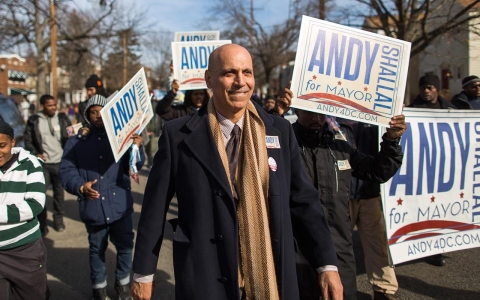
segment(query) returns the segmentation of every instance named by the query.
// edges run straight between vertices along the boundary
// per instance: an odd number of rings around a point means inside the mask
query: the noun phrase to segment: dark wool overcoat
[[[163,238],[166,215],[171,200],[176,192],[178,203],[178,218],[173,243],[173,252],[176,299],[239,299],[238,276],[239,241],[236,208],[225,170],[222,163],[209,125],[207,109],[205,104],[197,113],[170,121],[165,124],[146,187],[138,230],[133,267],[134,272],[140,274],[152,274],[156,272],[159,252]],[[267,149],[268,156],[276,162],[277,170],[270,169],[268,199],[269,219],[277,278],[281,299],[292,300],[299,298],[295,268],[295,248],[297,244],[313,267],[338,264],[317,191],[309,182],[303,169],[297,142],[291,126],[288,121],[276,116],[268,115],[260,106],[255,106],[266,127],[266,135],[278,137],[279,147]],[[292,225],[305,232],[303,240],[295,242],[292,233]]]

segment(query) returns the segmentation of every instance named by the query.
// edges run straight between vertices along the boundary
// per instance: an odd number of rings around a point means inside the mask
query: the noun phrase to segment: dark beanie
[[[97,88],[104,86],[101,80],[97,75],[93,74],[86,80],[85,86],[87,89],[92,87]]]
[[[420,78],[419,82],[419,86],[431,85],[435,87],[439,92],[440,88],[440,81],[437,75],[432,75],[428,74],[430,75],[426,75]]]
[[[0,134],[4,134],[10,136],[12,138],[14,138],[14,131],[12,127],[9,124],[2,120],[0,120]]]
[[[97,94],[88,99],[88,100],[87,104],[83,113],[85,120],[90,124],[88,116],[88,109],[93,106],[100,106],[104,107],[106,105],[107,101],[107,100],[104,96]]]
[[[480,78],[478,76],[472,75],[471,76],[465,77],[462,81],[462,88],[464,88],[471,84],[476,82],[480,82]]]

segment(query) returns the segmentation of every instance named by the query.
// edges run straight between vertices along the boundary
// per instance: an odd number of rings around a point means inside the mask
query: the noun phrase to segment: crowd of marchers
[[[58,110],[58,100],[48,94],[39,98],[40,110],[28,117],[24,134],[25,148],[17,147],[13,128],[5,122],[0,122],[0,299],[47,299],[56,292],[48,289],[46,263],[48,254],[41,238],[48,234],[46,188],[52,187],[53,229],[59,232],[67,231],[64,220],[64,190],[77,197],[79,214],[88,234],[90,277],[93,300],[108,300],[105,256],[109,239],[116,248],[115,288],[119,299],[151,299],[154,292],[155,273],[170,201],[176,195],[178,203],[178,218],[171,222],[174,227],[173,243],[176,299],[356,299],[356,267],[352,237],[353,228],[357,227],[365,253],[365,264],[374,299],[396,299],[398,283],[389,259],[379,186],[390,179],[402,165],[403,152],[399,140],[407,128],[404,114],[392,117],[385,133],[380,138],[376,126],[295,109],[296,121],[292,124],[283,117],[290,109],[293,93],[288,86],[275,96],[263,100],[254,99],[255,77],[250,53],[240,45],[230,44],[219,47],[210,56],[205,78],[208,89],[188,90],[181,104],[174,104],[180,88],[175,80],[169,81],[170,91],[154,105],[156,114],[166,121],[159,141],[157,154],[153,157],[146,133],[131,138],[140,150],[140,158],[135,162],[137,170],[148,162],[150,173],[143,197],[134,257],[133,204],[130,183],[130,150],[115,162],[100,111],[108,103],[101,79],[94,74],[86,80],[88,99],[78,104],[76,119],[81,125],[77,132],[72,129],[72,117]],[[409,106],[434,109],[480,109],[480,77],[470,75],[462,81],[463,91],[448,101],[439,95],[440,81],[436,75],[425,75],[419,79],[419,94]],[[428,258],[432,264],[443,266],[446,262],[441,254]]]

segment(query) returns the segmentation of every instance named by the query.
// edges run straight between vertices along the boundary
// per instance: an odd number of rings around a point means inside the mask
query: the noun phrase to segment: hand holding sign
[[[177,93],[179,89],[179,85],[177,80],[173,80],[172,84],[171,85],[171,90],[174,95],[176,95],[176,93]]]
[[[289,110],[293,96],[293,92],[290,89],[290,83],[283,91],[279,92],[279,93],[276,98],[275,109],[278,115],[282,115]]]
[[[389,123],[390,127],[386,129],[386,135],[388,139],[395,140],[399,139],[404,133],[407,129],[407,125],[405,121],[405,117],[404,114],[392,117],[390,122]]]
[[[141,136],[137,134],[133,134],[133,136],[131,137],[133,141],[133,143],[135,143],[136,144],[139,149],[142,143],[142,138]]]

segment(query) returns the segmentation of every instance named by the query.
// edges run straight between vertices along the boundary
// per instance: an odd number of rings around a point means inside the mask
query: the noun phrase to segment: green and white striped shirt
[[[8,170],[4,172],[0,172],[0,250],[15,248],[32,242],[41,237],[37,215],[41,213],[45,204],[46,196],[45,180],[41,164],[37,158],[21,147],[12,148],[12,154],[18,153],[18,159],[12,164]]]

